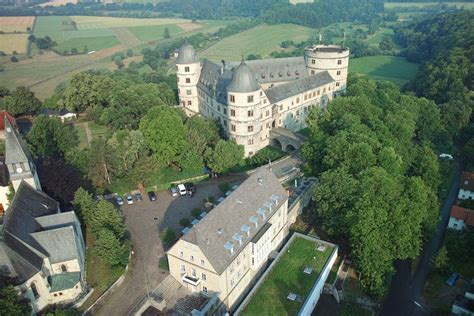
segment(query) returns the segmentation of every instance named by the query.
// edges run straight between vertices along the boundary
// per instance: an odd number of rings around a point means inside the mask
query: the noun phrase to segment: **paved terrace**
[[[297,315],[314,285],[318,282],[322,271],[326,268],[335,249],[335,245],[324,242],[298,234],[299,235],[295,235],[281,251],[282,255],[271,265],[261,279],[250,293],[236,312],[236,315]],[[290,293],[297,294],[294,300],[287,299]],[[304,273],[307,268],[312,269],[310,274]]]

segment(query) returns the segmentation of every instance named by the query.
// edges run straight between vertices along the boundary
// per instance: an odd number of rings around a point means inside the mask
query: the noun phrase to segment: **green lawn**
[[[241,60],[242,54],[246,56],[249,54],[259,54],[263,57],[268,57],[271,52],[279,49],[279,44],[285,40],[292,40],[295,42],[300,42],[306,40],[310,35],[314,33],[313,29],[307,27],[291,24],[266,25],[264,24],[226,38],[199,53],[199,57],[204,57],[212,60],[219,61],[222,59],[237,60]]]
[[[380,42],[384,36],[388,35],[389,36],[393,38],[394,34],[394,33],[393,29],[389,28],[381,28],[373,35],[368,37],[367,42],[369,45],[378,47]]]
[[[105,137],[109,130],[106,126],[96,124],[96,123],[91,121],[87,123],[89,124],[88,125],[92,135],[92,139],[99,137]]]
[[[301,238],[295,238],[293,242],[274,267],[272,271],[267,275],[267,279],[260,286],[248,304],[243,311],[241,315],[296,315],[304,302],[308,293],[324,267],[334,248],[327,246],[325,250],[321,252],[315,249],[316,242]],[[290,291],[301,296],[301,300],[289,301],[287,297]],[[309,266],[313,267],[313,272],[309,275],[302,271]]]
[[[349,60],[349,72],[363,75],[367,75],[373,79],[378,80],[386,80],[394,82],[401,85],[414,78],[418,69],[419,65],[414,63],[408,62],[404,57],[384,56],[366,56],[368,57],[354,58]]]
[[[145,26],[141,26],[127,27],[139,40],[144,41],[158,40],[163,38],[165,27],[166,29],[167,26],[172,37],[174,34],[184,32],[179,26],[172,24],[170,25],[165,25]]]
[[[84,47],[87,46],[87,51],[97,51],[114,46],[120,44],[119,40],[113,36],[109,36],[105,37],[101,37],[81,38],[75,38],[69,39],[52,48],[59,53],[63,53],[65,51],[70,52],[73,47],[77,49],[79,53],[83,53]]]
[[[84,125],[79,125],[75,124],[74,127],[75,131],[76,130],[79,140],[79,146],[81,149],[89,147],[88,146],[88,145],[86,133]]]
[[[54,40],[59,42],[64,40],[64,33],[70,32],[75,30],[74,26],[71,24],[72,20],[68,17],[64,16],[39,16],[36,20],[34,31],[34,35],[37,37],[43,37],[48,36]]]

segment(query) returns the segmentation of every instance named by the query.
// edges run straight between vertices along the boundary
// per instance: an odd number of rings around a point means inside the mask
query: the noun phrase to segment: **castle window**
[[[66,265],[62,264],[61,267],[61,271],[63,272],[67,272],[67,268]]]
[[[318,97],[320,94],[320,90],[318,90],[317,93]]]
[[[248,117],[253,117],[254,113],[253,110],[249,110],[248,113]]]
[[[186,95],[191,95],[192,93],[192,91],[190,90],[186,90]]]
[[[254,129],[252,125],[248,126],[247,130],[249,131],[247,132],[253,132]]]
[[[185,106],[185,101],[183,101],[181,102],[183,107]]]
[[[182,251],[181,252],[180,250],[179,255],[182,259],[184,255],[184,252]]]
[[[253,145],[254,144],[254,140],[253,139],[249,139],[248,141],[248,145]]]
[[[337,75],[340,75],[341,73],[341,71],[337,71]]]
[[[203,267],[205,264],[205,262],[202,258],[200,262]]]
[[[249,156],[253,156],[254,152],[252,151],[250,151],[249,154]]]
[[[185,72],[190,72],[190,68],[189,67],[185,67]]]
[[[315,71],[313,70],[311,70],[311,75],[314,75],[315,73]]]
[[[336,87],[339,87],[340,83],[338,82],[336,82]]]
[[[260,92],[260,96],[263,96],[263,92],[261,90]]]
[[[342,64],[342,60],[338,60],[337,64],[340,65]]]
[[[232,109],[230,111],[230,116],[235,116],[235,111],[236,110]]]
[[[247,102],[250,103],[254,102],[254,97],[255,96],[251,95],[247,97]]]
[[[190,255],[190,261],[193,262],[194,262],[194,256],[192,255]]]
[[[224,107],[223,111],[226,116],[227,112],[227,111]]]
[[[266,116],[268,117],[270,114],[269,110],[266,111]]]
[[[231,131],[235,132],[236,130],[236,129],[235,125],[231,124]]]
[[[196,277],[196,271],[193,267],[191,273],[193,277]]]
[[[235,96],[234,95],[231,95],[229,96],[230,102],[235,102]]]
[[[181,273],[185,273],[185,265],[184,264],[180,264],[180,271]]]
[[[312,59],[312,64],[315,64],[315,59]]]
[[[191,82],[190,78],[186,78],[185,81],[186,83],[190,83]]]
[[[188,105],[192,105],[192,101],[188,101]]]
[[[306,93],[304,96],[304,100],[306,101],[308,96],[307,95]]]
[[[202,280],[207,280],[207,277],[205,273],[202,273]]]
[[[203,291],[206,295],[208,292],[208,291],[207,287],[203,286]]]
[[[300,101],[300,98],[298,97],[296,100],[297,105]]]

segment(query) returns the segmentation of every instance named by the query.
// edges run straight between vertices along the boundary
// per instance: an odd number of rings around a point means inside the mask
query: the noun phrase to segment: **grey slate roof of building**
[[[267,89],[265,92],[270,103],[275,103],[283,100],[290,97],[316,88],[330,83],[334,81],[331,75],[326,71],[294,81],[283,84]]]
[[[2,228],[0,240],[0,268],[8,271],[11,276],[17,277],[18,284],[22,283],[28,279],[42,268],[43,260],[46,256],[51,256],[55,258],[66,257],[70,257],[70,251],[76,251],[77,247],[65,249],[71,245],[70,234],[51,232],[48,228],[57,226],[60,227],[66,222],[70,220],[71,214],[65,215],[58,214],[60,204],[42,192],[37,191],[25,181],[22,181],[19,186],[12,202],[5,215],[4,224]],[[69,229],[74,236],[74,228],[70,227]],[[54,216],[57,220],[55,224]],[[58,230],[66,228],[58,228]]]
[[[256,80],[255,75],[251,67],[249,67],[243,60],[240,65],[235,68],[232,73],[232,79],[227,87],[227,91],[241,93],[252,92],[256,91],[260,89],[260,87]]]
[[[252,238],[264,227],[264,223],[271,217],[273,213],[283,205],[288,199],[286,192],[278,180],[273,173],[264,167],[261,167],[255,172],[222,202],[217,206],[197,224],[190,229],[181,239],[198,246],[204,254],[209,262],[218,273],[222,273],[225,269]],[[278,196],[278,204],[273,206],[271,212],[267,214],[265,221],[257,214],[257,210],[264,207],[264,202],[271,202],[272,195]],[[224,246],[227,242],[233,242],[234,246],[234,251],[232,255]],[[243,239],[241,246],[232,238],[236,233],[241,234]],[[244,223],[250,227],[250,232],[249,237],[241,230]],[[258,229],[249,219],[253,216],[258,218]]]
[[[17,162],[27,162],[32,159],[29,151],[27,145],[20,135],[19,136],[17,131],[11,124],[6,115],[5,117],[5,144],[6,152],[5,163],[9,164]]]
[[[198,62],[199,60],[195,53],[194,49],[191,45],[186,42],[179,48],[178,54],[177,61],[176,59],[176,64],[188,64]]]
[[[78,257],[77,252],[77,246],[75,240],[75,234],[73,226],[64,227],[37,232],[31,234],[32,236],[41,246],[47,252],[49,259],[52,264],[56,263],[72,260]]]

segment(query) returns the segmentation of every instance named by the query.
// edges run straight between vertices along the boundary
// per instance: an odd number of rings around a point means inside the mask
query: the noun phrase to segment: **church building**
[[[179,50],[176,62],[178,93],[181,106],[189,116],[200,115],[217,120],[221,125],[227,137],[244,146],[246,156],[252,156],[259,150],[270,144],[270,130],[281,128],[296,132],[306,127],[305,121],[310,109],[314,107],[325,108],[330,100],[335,96],[346,91],[349,56],[349,48],[333,45],[316,45],[306,48],[304,56],[283,58],[254,60],[237,62],[222,60],[220,64],[207,60],[200,61],[191,45],[185,43]]]

